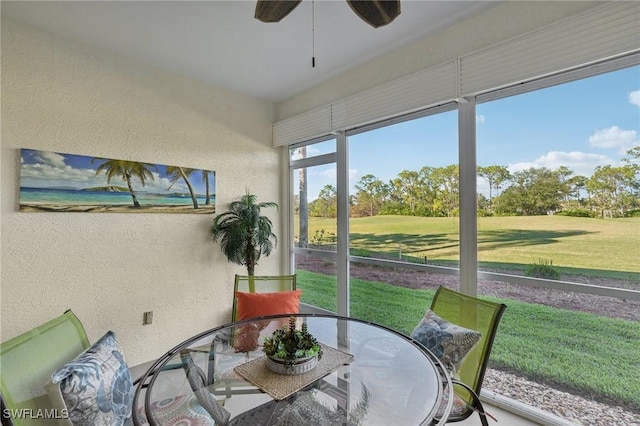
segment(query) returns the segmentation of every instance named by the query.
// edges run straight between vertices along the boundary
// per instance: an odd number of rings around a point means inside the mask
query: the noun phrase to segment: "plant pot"
[[[301,358],[296,361],[294,365],[288,366],[286,365],[284,360],[267,355],[267,367],[273,372],[278,374],[291,375],[303,374],[310,371],[315,368],[318,362],[318,357],[315,355],[311,357]]]

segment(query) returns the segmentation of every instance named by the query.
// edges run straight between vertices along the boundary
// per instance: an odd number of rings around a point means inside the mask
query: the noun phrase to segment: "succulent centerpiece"
[[[322,350],[321,346],[314,336],[309,333],[307,328],[307,324],[303,323],[300,330],[296,328],[296,317],[290,317],[288,326],[274,331],[272,335],[265,338],[263,350],[267,357],[267,366],[271,371],[282,374],[300,374],[310,371],[316,366],[318,361],[322,356]]]

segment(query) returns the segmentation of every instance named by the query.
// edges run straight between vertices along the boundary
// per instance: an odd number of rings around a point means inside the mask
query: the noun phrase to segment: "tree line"
[[[590,217],[625,217],[640,214],[640,145],[629,150],[619,166],[606,165],[597,167],[591,177],[582,176],[563,166],[553,170],[543,167],[532,167],[526,170],[510,173],[505,165],[478,166],[477,175],[489,183],[489,196],[477,194],[478,215],[527,215],[560,214]],[[383,215],[403,215],[437,217],[451,217],[459,215],[459,166],[455,164],[443,167],[422,167],[419,171],[403,170],[394,179],[384,182],[372,174],[365,174],[355,185],[355,192],[349,199],[352,217]],[[317,198],[308,204],[308,215],[316,217],[336,217],[337,207],[336,187],[327,185],[321,189]]]

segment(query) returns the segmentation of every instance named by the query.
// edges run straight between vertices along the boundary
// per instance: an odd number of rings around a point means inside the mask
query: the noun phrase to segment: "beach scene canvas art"
[[[140,213],[187,213],[210,214],[215,213],[215,172],[193,168],[87,156],[29,149],[20,149],[20,195],[19,210],[27,212],[117,212]]]

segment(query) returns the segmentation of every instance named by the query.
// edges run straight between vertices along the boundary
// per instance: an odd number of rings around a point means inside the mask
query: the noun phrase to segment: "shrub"
[[[555,214],[563,216],[580,217],[598,217],[597,213],[591,211],[587,209],[575,208],[571,209],[568,209],[560,211]]]
[[[560,273],[557,268],[553,266],[552,260],[546,260],[540,258],[537,263],[533,263],[528,266],[526,271],[526,275],[531,277],[549,279],[557,279],[560,277]]]
[[[371,251],[367,249],[355,248],[350,248],[350,255],[354,256],[365,257],[372,257]]]
[[[321,230],[316,230],[314,235],[311,239],[311,244],[317,246],[318,246],[322,245],[325,231],[324,229],[319,229]]]

